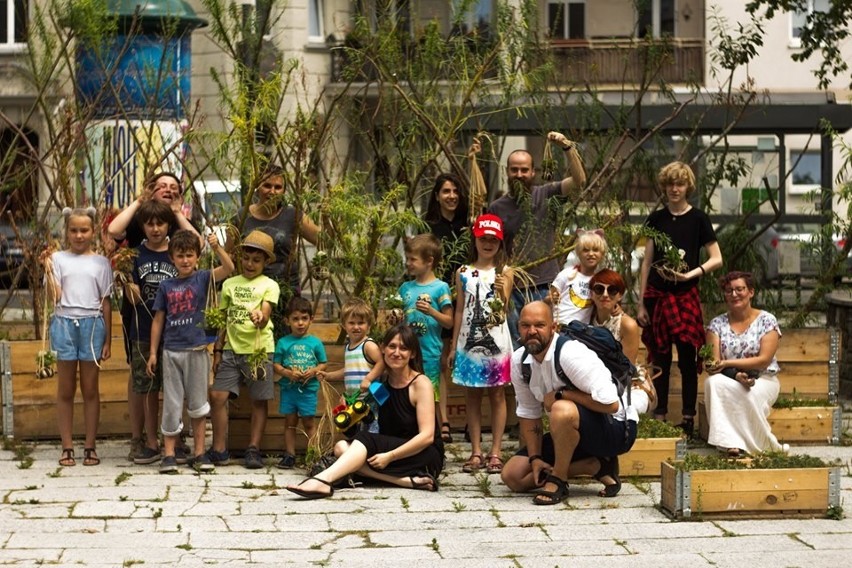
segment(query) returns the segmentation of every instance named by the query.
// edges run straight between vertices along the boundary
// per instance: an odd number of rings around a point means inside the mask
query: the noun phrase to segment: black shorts
[[[632,421],[619,421],[606,414],[597,413],[577,404],[580,414],[580,440],[572,458],[572,463],[591,457],[611,457],[623,454],[630,450],[635,440],[637,424]],[[542,438],[542,447],[540,453],[545,461],[552,465],[555,460],[555,454],[552,436],[547,432]],[[527,456],[529,451],[524,446],[515,455]]]

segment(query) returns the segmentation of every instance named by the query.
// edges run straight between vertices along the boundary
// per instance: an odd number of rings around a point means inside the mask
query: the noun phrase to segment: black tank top
[[[410,400],[409,388],[413,381],[424,375],[418,374],[402,388],[393,388],[386,379],[385,384],[389,394],[388,399],[381,407],[379,414],[379,432],[383,434],[403,438],[409,440],[415,437],[419,432],[417,420],[416,409]],[[443,445],[436,415],[434,443],[440,447]]]

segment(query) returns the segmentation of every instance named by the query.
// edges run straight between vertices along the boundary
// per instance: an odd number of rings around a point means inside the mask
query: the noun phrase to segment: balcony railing
[[[649,80],[662,80],[669,84],[704,83],[704,42],[700,39],[675,39],[651,42],[631,39],[595,39],[578,41],[552,41],[550,55],[553,60],[559,84],[568,85],[587,84],[600,85],[636,85]],[[341,83],[351,79],[357,82],[372,81],[378,79],[378,73],[372,62],[365,59],[359,69],[352,69],[352,62],[358,60],[357,45],[341,42],[330,49],[332,60],[332,83]],[[416,57],[417,44],[412,43],[406,46],[406,58]]]
[[[624,85],[638,84],[651,78],[671,84],[704,83],[704,42],[700,39],[674,39],[649,43],[643,40],[623,39],[597,39],[593,40],[557,42],[551,43],[551,51],[557,74],[565,84]]]

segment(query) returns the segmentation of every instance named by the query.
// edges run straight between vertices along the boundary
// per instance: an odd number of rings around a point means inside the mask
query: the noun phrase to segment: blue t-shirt
[[[323,344],[316,336],[306,335],[302,337],[296,337],[291,334],[281,338],[277,341],[273,358],[274,363],[279,364],[286,368],[303,371],[327,362],[327,358]],[[291,381],[286,378],[280,378],[279,383],[281,390],[294,389],[300,388],[302,392],[319,390],[319,382],[315,377],[303,384]]]
[[[424,365],[439,363],[442,349],[441,326],[436,319],[417,310],[415,304],[421,295],[429,296],[432,307],[441,312],[444,307],[452,304],[449,286],[442,280],[436,279],[427,284],[419,284],[414,280],[403,283],[398,290],[404,304],[406,322],[410,325],[418,336],[423,357]]]
[[[203,311],[206,307],[208,291],[211,274],[211,270],[200,270],[185,278],[172,278],[161,281],[153,306],[154,311],[165,311],[166,315],[163,336],[164,349],[173,350],[182,350],[193,349],[207,344],[208,340],[203,327]]]
[[[131,318],[128,332],[131,340],[150,341],[150,333],[154,310],[154,302],[161,282],[166,279],[177,277],[178,273],[171,261],[167,251],[156,252],[149,249],[144,242],[137,249],[138,253],[134,260],[134,264],[132,274],[133,282],[139,286],[141,295],[141,302],[132,306],[130,310]]]

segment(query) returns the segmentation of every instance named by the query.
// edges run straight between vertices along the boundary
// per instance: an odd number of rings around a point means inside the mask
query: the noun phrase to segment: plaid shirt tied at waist
[[[645,292],[644,298],[657,299],[653,313],[649,314],[651,325],[643,328],[642,335],[642,340],[648,350],[651,361],[655,359],[654,355],[669,353],[673,342],[678,341],[694,346],[698,350],[705,342],[705,332],[698,288],[693,287],[686,291],[678,293],[661,291],[649,285]]]

